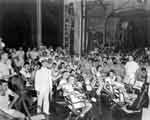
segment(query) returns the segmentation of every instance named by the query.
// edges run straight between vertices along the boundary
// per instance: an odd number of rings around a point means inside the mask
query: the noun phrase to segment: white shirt
[[[10,71],[8,70],[10,70],[8,65],[1,62],[0,63],[0,78],[3,78],[1,77],[10,75]]]
[[[24,59],[20,57],[21,58],[15,59],[14,58],[15,65],[18,67],[23,67],[24,63]]]
[[[134,75],[139,68],[139,67],[138,63],[137,63],[133,61],[130,61],[126,63],[125,67],[127,75],[130,75],[128,76],[133,75]]]
[[[0,49],[3,49],[5,47],[5,43],[4,42],[0,42]]]
[[[0,108],[1,110],[5,110],[8,109],[8,106],[10,102],[9,99],[9,95],[13,95],[13,93],[9,88],[5,93],[5,95],[3,96],[0,95]]]
[[[25,54],[23,50],[18,50],[16,53],[16,55],[22,58],[24,58],[24,54]]]
[[[43,91],[41,92],[46,91],[51,91],[52,89],[52,79],[51,70],[50,70],[46,68],[44,68],[42,67],[41,69],[36,72],[35,79],[35,90],[39,91]]]
[[[39,52],[35,51],[31,51],[30,54],[32,59],[36,59],[39,55]]]
[[[22,68],[20,72],[25,78],[30,78],[31,77],[31,73],[25,70],[27,69],[23,68]]]
[[[148,65],[147,70],[148,82],[149,84],[150,82],[150,65],[149,67]]]
[[[59,83],[58,89],[59,88],[60,89],[64,87],[67,83],[67,80],[65,79],[61,79]]]
[[[114,84],[113,83],[116,79],[115,75],[113,78],[108,77],[105,79],[105,83],[106,82],[110,84]]]
[[[128,78],[127,81],[128,84],[132,84],[132,86],[135,82],[135,74],[138,69],[139,69],[139,65],[135,62],[134,61],[131,61],[127,62],[125,66],[127,78]]]
[[[0,109],[5,110],[3,109],[8,109],[9,100],[7,95],[3,96],[0,95]]]

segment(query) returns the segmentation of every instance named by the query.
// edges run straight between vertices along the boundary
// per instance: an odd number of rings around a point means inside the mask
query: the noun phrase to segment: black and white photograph
[[[0,0],[0,120],[150,120],[150,0]]]

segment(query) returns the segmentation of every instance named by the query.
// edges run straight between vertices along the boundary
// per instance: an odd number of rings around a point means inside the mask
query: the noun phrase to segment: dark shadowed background
[[[2,36],[4,40],[4,41],[8,47],[19,47],[21,44],[25,47],[29,47],[36,46],[36,31],[37,26],[36,13],[36,1],[38,0],[0,0],[0,36]],[[57,46],[62,45],[62,38],[63,12],[63,0],[41,0],[42,2],[42,42],[47,45],[52,45],[56,47]]]

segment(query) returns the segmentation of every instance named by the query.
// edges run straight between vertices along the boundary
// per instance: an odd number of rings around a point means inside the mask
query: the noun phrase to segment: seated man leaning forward
[[[18,98],[18,95],[13,92],[9,89],[8,88],[7,82],[4,80],[0,80],[0,111],[4,111],[2,112],[6,113],[7,117],[9,114],[11,117],[16,118],[25,119],[25,115],[22,113],[16,110],[12,109],[13,104],[15,103]],[[15,97],[14,98],[12,102],[9,101],[9,96]]]
[[[80,92],[81,91],[76,90],[74,86],[75,84],[75,78],[74,76],[70,76],[68,79],[67,83],[64,85],[63,85],[62,89],[63,87],[64,96],[65,96],[70,99],[70,100],[72,104],[71,103],[71,108],[75,109],[76,110],[82,109],[80,115],[80,117],[84,117],[87,112],[92,108],[92,104],[87,100],[85,94]]]

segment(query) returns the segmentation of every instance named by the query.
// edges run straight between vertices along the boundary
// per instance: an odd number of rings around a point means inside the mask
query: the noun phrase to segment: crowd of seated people
[[[36,48],[25,50],[21,47],[17,49],[12,48],[4,50],[1,50],[0,55],[0,97],[4,97],[3,94],[8,94],[6,89],[5,91],[3,87],[5,83],[8,83],[13,76],[20,76],[23,81],[25,87],[35,89],[37,93],[37,113],[43,112],[47,115],[50,115],[49,108],[49,104],[51,100],[55,100],[56,92],[60,92],[59,96],[60,95],[67,99],[64,100],[70,100],[72,104],[71,105],[70,109],[78,110],[80,108],[82,109],[79,117],[84,117],[86,113],[88,113],[92,107],[91,101],[99,102],[98,98],[103,99],[106,104],[118,104],[122,107],[127,111],[132,110],[132,111],[142,109],[142,107],[148,107],[148,100],[150,72],[149,55],[146,48],[144,54],[137,56],[134,55],[134,51],[132,54],[116,53],[112,52],[109,54],[96,49],[88,54],[83,56],[75,55],[69,55],[65,50],[60,47],[55,50],[51,47],[42,46],[38,49]],[[18,117],[25,118],[25,115],[19,111],[15,111],[15,115],[19,116],[13,116],[12,109],[6,110],[2,108],[4,100],[0,99],[0,109],[14,117]],[[14,92],[9,92],[14,98],[12,102],[15,102],[19,93],[13,90],[10,90]],[[10,103],[7,97],[5,102]],[[9,108],[7,103],[8,106],[4,108]]]

